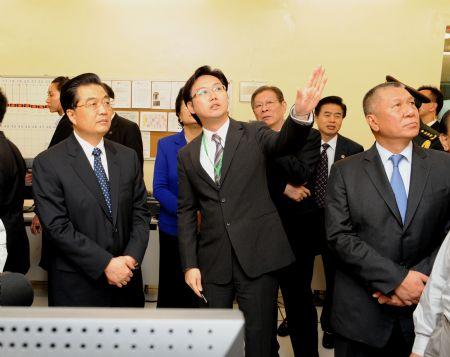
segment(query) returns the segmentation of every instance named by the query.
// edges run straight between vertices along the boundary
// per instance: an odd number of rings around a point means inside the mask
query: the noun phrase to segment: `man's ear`
[[[285,102],[284,99],[281,103],[283,112],[283,114],[285,114],[287,106],[286,100]]]
[[[76,115],[74,110],[72,109],[68,109],[67,108],[66,113],[69,119],[73,125],[76,125]]]
[[[190,101],[186,103],[186,106],[187,108],[191,114],[196,114],[195,110],[194,109],[192,101]]]
[[[377,119],[376,115],[372,114],[368,114],[367,116],[366,114],[366,121],[369,126],[370,127],[372,131],[377,132],[379,131],[378,119]]]
[[[449,152],[448,137],[447,135],[441,133],[439,136],[440,143],[441,143],[443,147],[446,152]]]

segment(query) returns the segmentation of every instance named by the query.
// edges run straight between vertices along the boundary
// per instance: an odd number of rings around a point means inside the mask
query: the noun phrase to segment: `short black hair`
[[[92,73],[84,73],[73,78],[68,81],[62,86],[61,90],[60,99],[61,105],[65,113],[69,109],[74,109],[77,105],[79,100],[77,91],[80,86],[95,84],[103,87],[103,84],[100,79],[96,74]]]
[[[194,73],[187,81],[184,87],[183,92],[183,99],[186,104],[192,100],[191,91],[194,84],[197,79],[202,76],[209,75],[218,78],[221,83],[225,86],[225,90],[228,90],[228,86],[229,82],[223,72],[219,69],[212,69],[209,65],[205,65],[196,69]],[[202,123],[199,118],[196,114],[192,114],[195,120],[200,124]]]
[[[326,104],[335,104],[341,107],[341,108],[343,112],[343,118],[347,117],[346,116],[347,108],[345,104],[344,103],[342,98],[338,96],[328,96],[326,97],[325,97],[320,100],[315,108],[315,115],[318,116],[320,112],[322,106]]]
[[[7,109],[8,102],[6,97],[0,89],[0,122],[1,124],[3,120]]]
[[[252,109],[254,106],[254,101],[256,96],[261,93],[265,91],[272,91],[276,96],[278,101],[281,103],[285,100],[284,97],[283,92],[278,87],[274,86],[262,85],[264,86],[261,86],[254,91],[251,97],[251,103]]]
[[[63,85],[69,81],[69,77],[63,76],[59,76],[52,80],[51,84],[55,84],[58,91],[61,92],[61,89]]]
[[[179,91],[175,101],[175,112],[178,119],[181,111],[181,107],[183,100],[183,91],[184,87],[181,87]]]
[[[106,93],[110,99],[114,99],[115,98],[115,94],[113,90],[108,84],[104,83],[102,83],[103,88],[105,89]]]
[[[425,85],[420,87],[416,90],[420,91],[423,90],[428,90],[431,92],[432,96],[432,101],[436,103],[437,104],[436,111],[436,116],[438,115],[443,106],[444,97],[441,91],[437,88],[433,86],[427,85]]]
[[[448,135],[448,130],[450,127],[449,123],[448,122],[450,119],[450,110],[447,110],[442,117],[439,124],[439,132],[443,134]]]
[[[363,107],[364,115],[366,116],[373,113],[373,100],[375,95],[378,90],[388,88],[405,88],[403,84],[399,82],[386,82],[378,85],[369,90],[365,95],[363,99]]]

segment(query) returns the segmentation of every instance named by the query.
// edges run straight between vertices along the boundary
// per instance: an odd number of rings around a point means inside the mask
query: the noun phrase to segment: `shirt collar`
[[[212,136],[214,133],[220,136],[222,146],[225,147],[225,143],[226,137],[230,122],[230,121],[229,117],[226,122],[215,132],[210,131],[205,128],[203,128],[203,132],[206,137],[209,143],[212,139]]]
[[[376,147],[383,163],[384,164],[389,161],[389,158],[394,154],[380,145],[377,141],[376,143]],[[404,156],[407,161],[407,162],[411,163],[412,157],[412,152],[413,146],[412,141],[411,141],[400,154]]]
[[[436,117],[434,120],[426,124],[426,125],[430,127],[436,123],[437,121]]]
[[[321,145],[324,145],[322,144],[327,143],[329,146],[329,148],[333,149],[334,152],[336,150],[337,140],[338,135],[335,135],[332,139],[327,142],[323,141],[322,139],[321,141]]]
[[[80,137],[76,132],[77,131],[73,131],[75,137],[81,146],[87,157],[91,157],[94,148],[98,148],[103,152],[101,153],[105,154],[104,141],[103,137],[100,142],[99,142],[97,146],[93,146],[85,140]]]

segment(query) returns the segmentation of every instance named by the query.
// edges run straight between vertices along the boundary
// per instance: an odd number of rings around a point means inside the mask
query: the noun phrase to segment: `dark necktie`
[[[327,186],[328,176],[328,161],[327,150],[330,146],[328,143],[322,144],[322,149],[319,162],[317,166],[314,184],[315,199],[318,206],[320,208],[324,207],[326,190]]]
[[[221,139],[219,135],[215,134],[212,135],[212,140],[214,141],[216,145],[216,149],[214,159],[214,180],[217,185],[221,184],[220,183],[223,154],[223,147],[221,143]]]
[[[395,154],[397,155],[392,155],[389,159],[393,164],[393,170],[390,182],[392,188],[394,193],[398,208],[400,212],[403,224],[405,222],[405,218],[407,206],[407,196],[405,187],[398,166],[400,162],[404,157],[404,156],[400,154]]]
[[[94,157],[94,172],[101,189],[105,202],[107,206],[110,217],[112,217],[112,208],[110,192],[110,187],[109,182],[102,164],[100,156],[103,152],[98,148],[94,148],[92,154]]]

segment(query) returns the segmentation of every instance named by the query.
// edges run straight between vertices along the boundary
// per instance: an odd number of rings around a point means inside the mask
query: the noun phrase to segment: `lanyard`
[[[214,164],[210,157],[208,152],[206,143],[205,138],[206,135],[204,133],[202,136],[202,145],[205,151],[207,157],[209,161],[213,167],[215,174],[215,175],[220,177],[222,165],[223,157],[223,153],[221,156],[219,161],[216,166]]]

